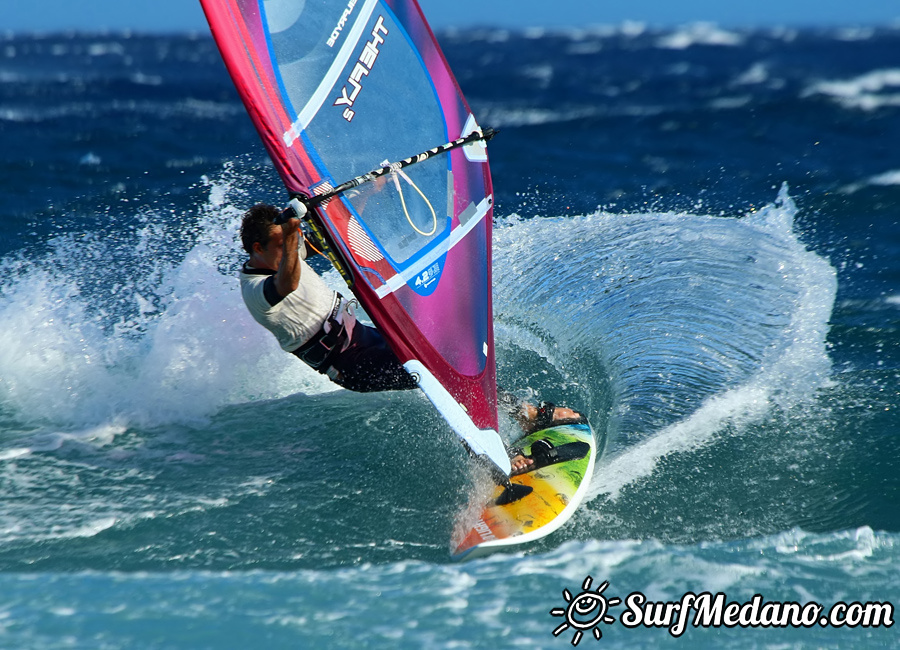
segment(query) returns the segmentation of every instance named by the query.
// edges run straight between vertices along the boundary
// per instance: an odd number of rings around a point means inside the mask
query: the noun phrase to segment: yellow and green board
[[[473,523],[470,517],[461,524],[462,528],[456,531],[453,540],[460,540],[452,550],[453,559],[468,559],[501,550],[511,550],[515,547],[545,537],[563,525],[574,513],[586,494],[594,468],[596,448],[593,432],[588,424],[568,424],[535,432],[512,444],[529,456],[532,452],[532,443],[545,439],[565,457],[565,450],[579,450],[573,458],[551,463],[511,478],[513,484],[533,488],[529,494],[511,503],[500,505],[496,502],[505,489],[498,486]]]

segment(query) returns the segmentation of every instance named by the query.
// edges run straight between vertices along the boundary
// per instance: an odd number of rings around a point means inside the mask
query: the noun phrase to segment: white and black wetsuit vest
[[[326,321],[337,316],[341,306],[340,295],[328,287],[322,279],[305,261],[300,259],[301,269],[299,286],[285,298],[279,295],[274,284],[275,271],[251,267],[245,263],[239,275],[243,299],[253,318],[271,332],[285,351],[294,352],[321,332]]]

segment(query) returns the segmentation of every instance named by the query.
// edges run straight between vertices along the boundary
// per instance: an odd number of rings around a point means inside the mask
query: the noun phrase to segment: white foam
[[[900,185],[900,170],[894,170],[871,177],[868,182],[873,185],[891,186],[892,185]]]
[[[726,424],[737,422],[744,425],[757,420],[768,412],[771,406],[768,391],[760,386],[749,386],[728,391],[709,399],[690,417],[664,429],[645,441],[634,446],[619,454],[603,459],[596,469],[587,500],[605,493],[615,499],[622,488],[641,478],[651,475],[660,460],[671,454],[693,450],[708,444]]]
[[[744,37],[737,33],[728,31],[720,28],[713,23],[705,22],[699,22],[687,26],[660,38],[656,42],[658,47],[669,49],[686,49],[695,45],[712,46],[741,46],[744,42]]]
[[[816,95],[824,95],[831,98],[847,108],[871,111],[886,107],[900,106],[900,93],[890,93],[885,91],[896,88],[900,89],[900,69],[896,68],[874,70],[858,77],[845,80],[827,81],[822,81],[812,85],[803,92],[802,97],[808,97]]]
[[[25,456],[31,453],[31,449],[27,447],[18,447],[9,449],[0,452],[0,461],[4,461]]]
[[[750,68],[738,76],[733,82],[734,85],[753,85],[762,84],[768,81],[770,75],[768,67],[765,63],[758,62],[753,64]]]
[[[57,538],[83,538],[96,536],[100,533],[113,527],[117,522],[116,517],[105,517],[80,527],[58,534]]]
[[[597,107],[587,107],[568,109],[551,109],[524,107],[520,108],[510,107],[485,107],[482,113],[484,122],[503,127],[514,127],[543,125],[576,121],[598,115],[603,110]]]
[[[118,424],[106,424],[78,431],[64,431],[46,432],[15,440],[16,445],[23,445],[0,451],[0,460],[10,460],[41,452],[55,451],[61,448],[65,443],[76,443],[99,447],[111,444],[116,437],[126,432],[126,427]]]
[[[594,55],[602,51],[604,47],[602,41],[596,40],[595,41],[577,42],[570,45],[566,48],[566,54],[579,55],[589,56]]]
[[[163,82],[163,77],[156,75],[148,75],[144,73],[138,72],[133,74],[129,77],[132,82],[138,85],[157,86],[161,86]]]
[[[88,45],[87,48],[87,54],[92,57],[98,57],[115,55],[116,56],[125,56],[125,48],[121,43],[115,42],[96,42]]]
[[[718,110],[731,110],[744,108],[753,101],[753,96],[749,95],[743,95],[745,96],[725,97],[720,97],[712,100],[709,104],[710,108]]]
[[[180,260],[172,260],[170,241],[180,237],[147,209],[144,224],[128,235],[102,239],[73,233],[56,239],[44,259],[2,260],[6,273],[0,292],[0,404],[16,413],[17,420],[75,430],[96,426],[148,425],[205,418],[227,404],[294,393],[336,390],[336,386],[279,349],[274,339],[249,317],[244,308],[233,271],[223,272],[223,264],[233,270],[242,256],[234,240],[242,205],[235,205],[233,195],[242,180],[229,173],[209,184],[210,200],[203,208],[203,229]],[[30,445],[18,443],[0,454],[16,458]]]
[[[550,64],[543,64],[539,65],[532,65],[524,67],[520,70],[520,74],[536,82],[539,88],[544,89],[548,88],[554,76],[554,67]]]
[[[461,29],[454,27],[448,27],[442,31],[442,37],[468,42],[477,42],[482,41],[500,43],[509,41],[512,37],[520,35],[524,38],[531,40],[553,36],[566,37],[574,41],[583,40],[589,38],[608,38],[618,36],[622,36],[626,38],[636,38],[644,34],[647,30],[647,24],[643,22],[626,20],[619,24],[592,24],[582,27],[555,27],[533,26],[518,30],[477,28]]]
[[[853,183],[842,187],[841,191],[845,193],[853,193],[870,186],[893,186],[900,185],[900,170],[892,170],[868,178],[861,182]]]
[[[26,122],[30,121],[30,113],[19,109],[2,108],[4,109],[0,109],[0,120],[11,122]]]
[[[77,611],[73,608],[69,607],[52,607],[49,611],[56,616],[67,617],[76,615]]]
[[[659,115],[665,110],[662,106],[646,105],[629,105],[613,108],[607,106],[592,105],[588,106],[578,106],[562,109],[550,109],[526,107],[496,106],[482,106],[480,112],[485,123],[490,123],[496,126],[509,127],[532,126],[565,123],[596,117],[624,116],[639,117]],[[606,92],[612,93],[619,92],[615,89],[607,88]]]
[[[631,21],[625,20],[619,27],[619,32],[624,36],[631,38],[636,38],[647,32],[647,27],[646,23],[638,21]]]
[[[850,42],[863,41],[871,39],[876,33],[875,29],[871,27],[842,27],[837,30],[834,37],[838,40]]]

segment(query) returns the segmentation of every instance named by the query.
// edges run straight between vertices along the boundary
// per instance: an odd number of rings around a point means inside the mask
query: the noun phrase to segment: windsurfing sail
[[[416,0],[201,0],[209,25],[235,85],[289,194],[307,197],[326,194],[346,180],[480,130]],[[362,305],[443,417],[476,454],[487,456],[508,475],[510,467],[498,430],[491,294],[491,232],[493,196],[485,142],[476,140],[403,169],[399,168],[317,205],[313,217]]]

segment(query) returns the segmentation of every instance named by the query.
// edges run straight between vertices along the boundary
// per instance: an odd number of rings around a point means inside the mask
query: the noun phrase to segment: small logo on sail
[[[426,289],[437,280],[440,274],[440,267],[439,263],[435,263],[418,276],[417,277],[414,284],[417,289]]]
[[[338,39],[358,1],[359,0],[350,0],[340,19],[338,23],[327,42],[328,47],[333,47]]]
[[[346,106],[343,112],[343,118],[349,122],[353,119],[355,112],[352,108],[362,88],[362,81],[372,69],[380,53],[379,46],[386,41],[382,35],[388,35],[388,30],[384,24],[384,16],[379,16],[371,34],[372,38],[366,45],[341,92],[341,96],[334,101],[333,106]]]

